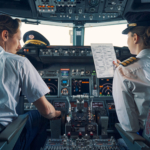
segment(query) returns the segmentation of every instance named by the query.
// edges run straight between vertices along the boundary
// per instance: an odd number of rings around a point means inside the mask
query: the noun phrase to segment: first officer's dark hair
[[[132,36],[133,36],[135,32],[143,41],[143,45],[144,43],[145,48],[148,47],[150,47],[150,26],[136,26],[138,27],[134,27],[134,28],[130,30]]]

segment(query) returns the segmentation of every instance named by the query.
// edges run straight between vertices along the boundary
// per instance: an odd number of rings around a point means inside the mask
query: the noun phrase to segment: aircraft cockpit
[[[61,111],[61,116],[50,120],[47,130],[46,140],[43,146],[38,149],[41,150],[121,150],[117,144],[117,140],[122,137],[125,141],[130,150],[146,150],[150,149],[149,139],[138,135],[126,132],[120,126],[116,112],[113,96],[113,77],[106,77],[108,76],[98,77],[96,69],[91,45],[85,45],[85,38],[86,30],[95,27],[106,26],[113,29],[112,26],[116,25],[127,24],[125,17],[126,13],[150,12],[150,0],[0,0],[0,14],[7,14],[14,18],[18,18],[25,24],[37,27],[41,25],[61,27],[73,29],[67,33],[69,35],[70,45],[57,45],[57,40],[55,45],[52,44],[51,40],[47,39],[48,43],[47,45],[29,44],[25,38],[24,39],[23,47],[16,54],[28,59],[38,72],[40,76],[47,86],[50,92],[45,95],[46,99],[52,104],[55,109]],[[20,134],[16,138],[15,136],[21,128],[20,124],[23,124],[24,121],[19,120],[19,123],[15,122],[12,128],[10,123],[9,132],[6,128],[0,135],[0,150],[12,150],[14,145]],[[19,117],[29,111],[38,110],[33,103],[29,103],[28,99],[21,91],[19,102],[16,109]],[[123,61],[131,57],[135,57],[135,55],[131,54],[127,46],[120,46],[116,45],[112,47],[117,60]],[[96,39],[103,38],[103,35],[94,34]],[[47,28],[46,32],[52,38],[54,33],[50,32]],[[33,40],[35,35],[29,33],[29,40]],[[105,31],[105,35],[108,36],[112,33]],[[57,35],[62,34],[58,31],[55,31]],[[11,133],[11,127],[15,132]],[[114,34],[112,38],[117,38]],[[108,55],[106,51],[103,55]],[[14,143],[9,146],[10,142]],[[117,39],[120,41],[123,39]],[[102,72],[98,74],[104,74]]]

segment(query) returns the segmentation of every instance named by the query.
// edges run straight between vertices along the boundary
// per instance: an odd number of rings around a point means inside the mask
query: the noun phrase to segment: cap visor
[[[123,33],[121,34],[128,34],[132,28],[135,28],[133,27],[129,27],[127,28],[121,32]]]
[[[130,30],[131,29],[127,28],[121,32],[123,33],[121,34],[128,34],[128,33]]]

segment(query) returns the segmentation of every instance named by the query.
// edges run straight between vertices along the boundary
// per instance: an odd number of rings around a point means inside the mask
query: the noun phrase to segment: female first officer
[[[148,12],[141,12],[139,13],[127,13],[126,16],[125,16],[128,22],[128,27],[121,33],[129,35],[128,36],[128,38],[127,42],[130,53],[136,55],[136,57],[132,57],[128,59],[123,62],[118,61],[117,59],[117,63],[113,62],[116,67],[115,73],[113,81],[113,96],[117,113],[118,119],[122,127],[125,131],[132,132],[139,132],[141,135],[145,126],[145,125],[150,104],[150,20],[149,22],[150,13]]]
[[[136,55],[135,59],[132,57],[128,59],[123,62],[117,61],[118,62],[113,64],[115,64],[117,68],[115,72],[113,83],[113,95],[117,113],[118,119],[122,127],[125,131],[132,132],[140,132],[140,135],[141,134],[145,126],[146,121],[150,103],[150,20],[149,22],[150,13],[144,12],[146,13],[127,13],[126,17],[129,23],[127,28],[123,31],[123,34],[128,34],[128,38],[127,42],[130,53]]]
[[[31,63],[30,63],[28,59],[14,54],[21,48],[20,41],[21,37],[21,33],[20,29],[21,21],[18,19],[13,19],[7,15],[0,15],[0,126],[1,131],[3,130],[2,127],[4,128],[15,119],[16,119],[18,115],[16,112],[16,107],[19,100],[20,88],[22,92],[27,98],[29,102],[34,104],[37,107],[38,111],[36,110],[28,112],[29,117],[27,122],[13,150],[25,150],[29,148],[38,150],[44,144],[46,137],[46,127],[49,119],[57,117],[62,113],[59,111],[55,111],[54,107],[48,102],[44,95],[50,91],[47,86]]]

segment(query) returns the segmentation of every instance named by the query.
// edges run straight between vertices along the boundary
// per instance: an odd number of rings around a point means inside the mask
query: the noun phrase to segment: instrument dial
[[[68,95],[68,93],[69,93],[67,88],[63,88],[61,91],[61,94],[64,95]]]

